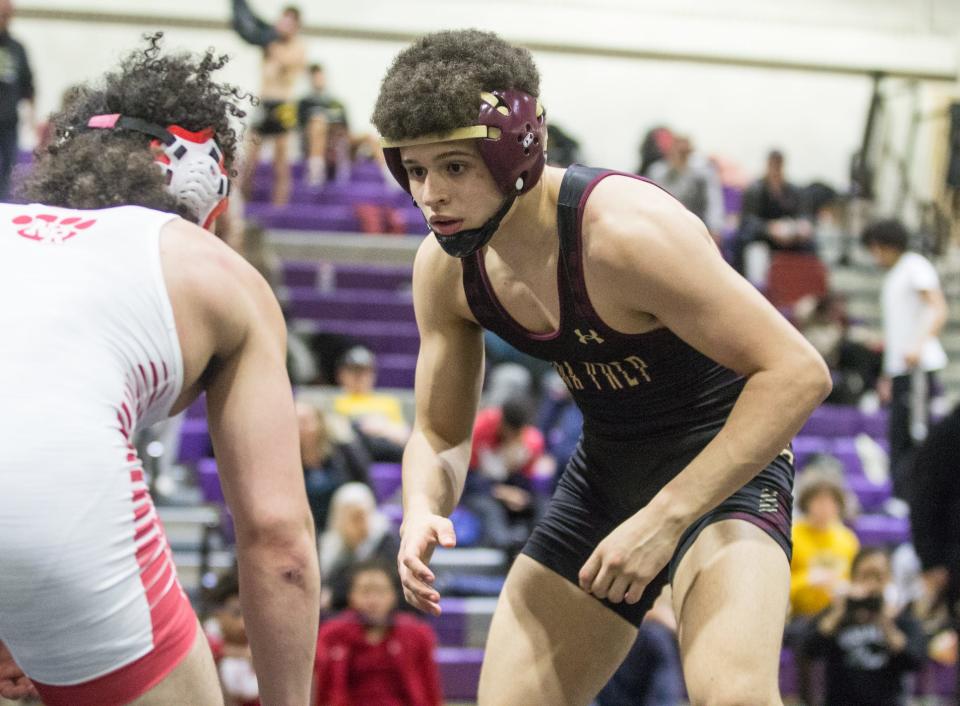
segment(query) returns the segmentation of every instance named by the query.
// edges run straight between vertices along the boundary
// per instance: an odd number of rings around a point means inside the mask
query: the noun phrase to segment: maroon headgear
[[[386,163],[398,183],[409,193],[410,189],[408,176],[401,162],[400,147],[464,139],[478,138],[479,153],[504,196],[515,196],[531,190],[541,177],[545,163],[546,133],[545,111],[537,98],[518,90],[481,92],[479,114],[476,125],[466,126],[444,133],[438,133],[405,140],[381,140]]]

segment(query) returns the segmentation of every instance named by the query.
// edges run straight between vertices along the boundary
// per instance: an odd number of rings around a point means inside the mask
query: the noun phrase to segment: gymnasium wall
[[[507,38],[532,46],[542,74],[543,94],[550,118],[582,141],[585,161],[628,170],[636,166],[636,146],[649,125],[664,123],[691,134],[700,148],[736,160],[751,176],[761,169],[765,152],[775,145],[787,151],[789,174],[799,181],[819,179],[845,187],[850,154],[860,143],[871,91],[870,71],[878,70],[905,77],[890,87],[895,108],[886,116],[896,146],[917,101],[933,112],[957,91],[960,5],[950,0],[808,0],[804,3],[771,3],[764,0],[457,0],[351,0],[347,3],[305,0],[300,3],[308,30],[309,56],[327,65],[332,91],[346,101],[356,128],[365,126],[385,67],[410,36],[439,28],[473,26],[497,31]],[[27,44],[38,79],[40,112],[53,109],[66,85],[105,70],[143,31],[166,29],[170,46],[193,48],[212,46],[235,57],[224,77],[254,92],[259,84],[259,53],[236,37],[227,25],[228,0],[21,0],[12,31]],[[935,188],[936,119],[925,120],[915,143],[917,154],[907,169],[924,194]],[[269,19],[286,3],[279,0],[252,0],[254,9]],[[894,199],[898,190],[895,174],[883,188]]]

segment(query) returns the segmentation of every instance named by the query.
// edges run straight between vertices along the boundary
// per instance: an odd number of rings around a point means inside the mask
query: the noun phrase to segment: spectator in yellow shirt
[[[410,428],[403,415],[400,402],[395,396],[374,391],[376,379],[376,359],[373,353],[364,346],[354,346],[346,351],[338,363],[336,372],[337,382],[343,392],[334,399],[334,411],[350,420],[366,444],[375,461],[400,461],[403,448],[410,433]]]
[[[846,513],[847,503],[841,470],[808,466],[798,478],[796,497],[801,517],[794,522],[792,533],[793,545],[790,598],[793,617],[786,628],[784,644],[798,651],[796,659],[799,695],[804,703],[817,703],[813,690],[810,660],[799,649],[814,616],[831,604],[835,594],[842,591],[849,582],[852,562],[859,549],[859,541],[853,532],[843,524],[842,520]]]
[[[798,491],[798,506],[803,516],[793,524],[793,555],[791,565],[791,605],[794,616],[810,617],[829,606],[836,590],[849,581],[851,563],[859,548],[857,536],[842,521],[846,507],[846,498],[841,478],[825,470],[811,469],[801,476]]]

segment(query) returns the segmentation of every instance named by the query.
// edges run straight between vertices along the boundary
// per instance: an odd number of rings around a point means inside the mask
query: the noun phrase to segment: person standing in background
[[[33,77],[24,46],[9,34],[8,27],[14,13],[14,8],[11,0],[0,0],[0,202],[8,199],[10,176],[17,159],[19,122],[18,115],[20,101],[27,101],[30,107],[30,122],[33,127],[35,120],[33,107],[34,97]]]
[[[301,27],[301,13],[297,7],[291,5],[285,7],[273,28],[274,32],[265,34],[264,39],[272,38],[263,48],[261,99],[261,116],[252,126],[253,138],[249,143],[244,166],[243,190],[245,197],[249,198],[262,143],[266,139],[273,140],[273,169],[274,173],[271,199],[274,205],[284,205],[290,200],[291,180],[289,157],[289,132],[297,126],[297,109],[293,94],[296,83],[306,68],[306,48],[299,34]]]
[[[938,338],[947,320],[947,306],[934,265],[919,253],[907,252],[908,234],[904,225],[894,218],[873,223],[864,230],[861,240],[879,267],[886,270],[881,296],[884,344],[883,379],[879,385],[880,400],[890,402],[890,413],[888,435],[890,447],[890,465],[894,496],[906,499],[905,476],[915,448],[926,439],[929,417],[929,392],[935,381],[935,372],[944,368],[947,362],[946,354]]]
[[[722,231],[724,215],[723,195],[718,175],[705,157],[695,152],[690,138],[684,135],[675,135],[665,157],[650,166],[647,176],[665,189],[681,202],[684,206],[702,220],[715,240],[719,240]]]

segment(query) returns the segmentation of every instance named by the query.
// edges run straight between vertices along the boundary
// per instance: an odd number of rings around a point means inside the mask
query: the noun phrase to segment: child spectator
[[[259,706],[259,688],[252,661],[252,656],[246,633],[239,597],[239,585],[236,573],[232,572],[222,576],[210,597],[214,606],[213,614],[204,624],[204,630],[212,651],[225,697],[225,706]]]
[[[347,611],[321,625],[318,638],[315,674],[316,706],[440,706],[442,700],[438,670],[434,653],[436,638],[431,628],[415,617],[396,612],[398,596],[391,570],[377,562],[366,562],[354,566],[350,574]]]
[[[849,580],[851,563],[859,548],[859,539],[842,521],[846,505],[846,497],[840,478],[829,470],[809,467],[800,477],[797,493],[799,510],[803,514],[793,525],[793,555],[791,565],[791,606],[795,616],[814,616],[829,605],[834,594]]]
[[[805,644],[805,653],[826,658],[826,703],[847,706],[907,706],[910,691],[904,677],[922,666],[925,656],[926,642],[919,623],[905,609],[898,614],[884,596],[891,576],[889,559],[883,549],[867,547],[858,553],[852,564],[852,580],[849,590],[837,593],[829,608],[822,612],[815,622]]]
[[[817,703],[813,698],[813,673],[811,661],[802,651],[802,643],[809,631],[810,621],[822,610],[828,606],[836,593],[844,590],[849,579],[851,563],[859,547],[859,541],[853,532],[842,523],[846,507],[846,498],[842,483],[842,470],[808,466],[798,479],[797,503],[802,516],[794,522],[792,531],[793,547],[790,596],[792,617],[785,630],[784,643],[798,651],[797,659],[798,685],[801,698],[807,703]]]

